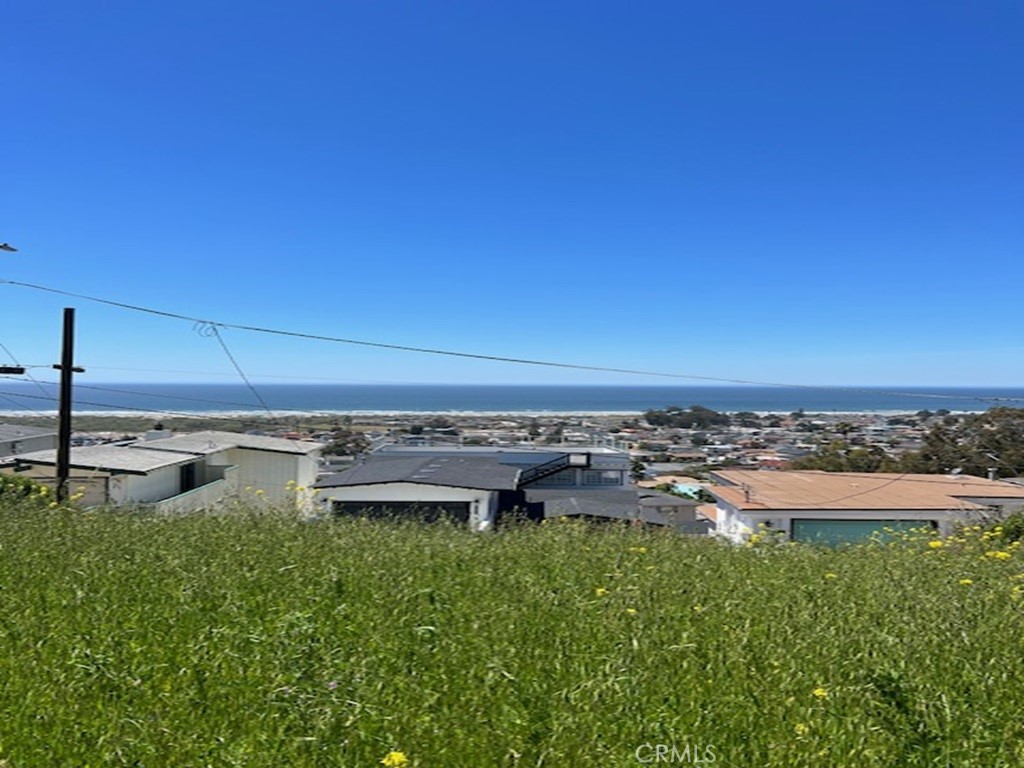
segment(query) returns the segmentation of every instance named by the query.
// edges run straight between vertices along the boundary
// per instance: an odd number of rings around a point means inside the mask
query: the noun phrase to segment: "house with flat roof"
[[[443,517],[463,522],[478,530],[493,528],[505,515],[517,515],[537,520],[549,517],[571,516],[670,525],[691,533],[705,533],[708,527],[697,522],[685,500],[645,490],[645,500],[631,482],[629,453],[608,447],[557,447],[414,446],[386,445],[359,460],[351,469],[318,479],[316,501],[326,514],[378,517],[409,516],[430,520]]]
[[[57,433],[56,429],[51,429],[9,424],[0,424],[0,457],[8,456],[56,447]]]
[[[163,512],[184,512],[210,506],[238,493],[258,497],[270,503],[295,503],[308,508],[309,496],[295,491],[297,487],[310,487],[316,479],[319,456],[323,446],[319,443],[216,431],[177,435],[157,433],[156,438],[113,444],[71,447],[69,487],[72,493],[82,493],[80,503],[86,506],[111,505],[131,505]],[[3,473],[18,473],[44,483],[54,483],[57,462],[55,449],[31,452],[8,458],[0,469]]]
[[[1024,487],[1007,482],[964,475],[944,475],[793,471],[721,470],[710,473],[715,484],[705,487],[716,499],[716,533],[740,543],[763,527],[778,531],[790,540],[833,544],[860,540],[886,528],[897,531],[930,526],[945,535],[959,524],[999,519],[1024,508]]]

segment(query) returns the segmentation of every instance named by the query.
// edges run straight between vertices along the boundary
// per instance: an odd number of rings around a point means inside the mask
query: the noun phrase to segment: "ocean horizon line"
[[[239,383],[191,384],[143,383],[106,385],[76,381],[73,393],[74,413],[151,413],[171,415],[175,413],[267,413],[406,414],[410,413],[515,414],[637,414],[650,410],[697,405],[720,412],[789,413],[902,413],[924,411],[976,412],[1000,405],[1024,405],[1024,387],[997,387],[935,386],[914,388],[894,386],[821,388],[742,385],[528,385],[290,384],[278,383],[256,386]],[[57,410],[58,387],[48,382],[12,381],[0,386],[0,412],[9,414]]]
[[[562,383],[436,382],[360,382],[310,379],[262,382],[259,387],[414,387],[418,388],[429,387],[445,388],[458,387],[489,388],[629,388],[633,389],[652,388],[768,388],[806,390],[827,389],[854,390],[858,389],[873,390],[895,389],[910,390],[939,390],[943,391],[992,389],[997,390],[1024,390],[1024,385],[978,384],[802,384],[713,381],[683,381],[676,383],[654,383],[632,384],[608,383]],[[89,380],[89,385],[118,386],[170,386],[237,387],[245,385],[236,381],[166,380]],[[58,382],[41,381],[45,385],[57,386]],[[250,381],[260,377],[249,375]],[[18,385],[27,383],[19,380]]]

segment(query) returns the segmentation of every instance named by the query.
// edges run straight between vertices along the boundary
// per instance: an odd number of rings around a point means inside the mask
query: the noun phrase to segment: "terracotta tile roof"
[[[709,503],[700,505],[696,508],[696,512],[699,517],[703,517],[712,522],[717,522],[718,511],[717,506]]]
[[[878,473],[830,473],[818,471],[736,471],[724,470],[713,473],[718,479],[733,485],[718,485],[707,488],[718,498],[740,510],[795,509],[974,509],[983,506],[968,500],[974,498],[1019,500],[1024,503],[1024,487],[1010,483],[963,475],[953,476],[939,475]]]

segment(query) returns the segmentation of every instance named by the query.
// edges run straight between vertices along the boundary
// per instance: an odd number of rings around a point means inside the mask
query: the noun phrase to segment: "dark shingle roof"
[[[372,456],[345,471],[324,477],[314,485],[318,488],[324,488],[404,482],[409,483],[490,490],[513,490],[517,488],[517,481],[523,465],[513,466],[503,464],[490,457],[458,456],[449,457],[427,456],[404,456],[398,457]]]
[[[587,515],[628,520],[638,519],[640,514],[637,491],[632,489],[617,490],[603,489],[589,490],[581,488],[565,489],[538,489],[526,488],[527,502],[544,502],[545,517],[552,517],[564,515]]]

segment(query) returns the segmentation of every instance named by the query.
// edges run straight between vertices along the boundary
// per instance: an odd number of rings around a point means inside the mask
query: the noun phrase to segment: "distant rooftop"
[[[125,445],[105,444],[89,446],[72,447],[70,453],[70,464],[72,468],[132,474],[144,474],[165,467],[188,463],[195,460],[194,455],[154,450],[141,451]],[[41,465],[56,465],[56,449],[31,452],[11,457],[11,463],[20,462]]]
[[[760,471],[722,470],[711,474],[728,485],[707,486],[709,491],[735,508],[750,511],[766,510],[835,509],[839,510],[860,509],[976,509],[984,505],[973,500],[990,499],[1018,499],[1024,502],[1024,486],[966,475],[895,474],[891,473],[832,473],[820,471]]]
[[[133,448],[151,450],[174,451],[198,455],[205,455],[233,448],[253,449],[273,452],[305,455],[325,447],[320,443],[265,436],[211,430],[139,441],[132,444]]]
[[[5,424],[0,424],[0,441],[11,441],[28,438],[55,435],[57,434],[56,429],[41,428],[28,426]]]

